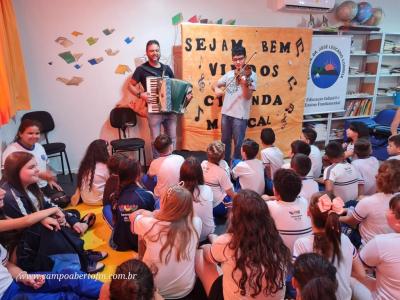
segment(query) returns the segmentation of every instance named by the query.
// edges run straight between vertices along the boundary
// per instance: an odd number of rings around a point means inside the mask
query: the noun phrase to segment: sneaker
[[[105,266],[103,263],[90,260],[88,262],[87,270],[86,270],[88,274],[92,274],[100,272],[104,270]]]
[[[108,256],[108,253],[104,251],[98,251],[90,250],[86,250],[85,253],[88,259],[88,260],[97,262],[100,261],[104,259]]]

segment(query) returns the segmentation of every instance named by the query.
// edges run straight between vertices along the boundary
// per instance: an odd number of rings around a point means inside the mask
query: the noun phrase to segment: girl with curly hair
[[[215,239],[212,245],[205,245],[196,253],[196,270],[210,299],[221,299],[222,294],[225,299],[283,299],[285,292],[285,279],[290,267],[291,257],[290,251],[283,242],[276,228],[267,206],[263,199],[256,192],[249,190],[242,190],[236,194],[233,200],[232,212],[227,232]],[[222,266],[222,277],[217,266],[220,262]]]
[[[360,224],[359,228],[362,244],[365,245],[370,240],[377,235],[380,234],[392,233],[393,231],[388,224],[385,216],[389,209],[389,203],[394,194],[400,191],[400,160],[387,160],[379,167],[377,176],[376,177],[377,193],[364,198],[358,202],[354,209],[345,216],[340,217],[340,221],[354,227],[355,225]]]
[[[79,169],[77,177],[77,189],[80,193],[80,197],[85,204],[92,205],[102,205],[103,195],[105,184],[109,176],[109,171],[106,164],[109,157],[108,148],[107,150],[108,144],[105,140],[97,139],[90,143],[82,160]],[[71,203],[76,205],[78,203]]]

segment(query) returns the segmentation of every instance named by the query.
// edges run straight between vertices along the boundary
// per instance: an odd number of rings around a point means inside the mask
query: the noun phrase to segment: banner
[[[276,132],[276,145],[282,149],[286,154],[292,141],[299,138],[301,133],[311,42],[312,31],[308,29],[251,27],[197,24],[182,24],[182,78],[192,83],[194,96],[182,121],[182,148],[192,150],[204,150],[211,141],[221,139],[221,109],[224,99],[219,99],[214,96],[211,85],[227,72],[234,68],[231,55],[231,49],[236,44],[240,44],[246,48],[247,59],[256,53],[249,64],[257,76],[257,90],[253,93],[250,117],[246,134],[246,138],[251,138],[261,144],[260,133],[263,128],[270,127]]]
[[[347,88],[350,53],[351,40],[351,36],[314,36],[312,40],[312,46],[310,62],[309,76],[307,86],[307,95],[305,105],[304,114],[310,114],[336,112],[344,111]]]

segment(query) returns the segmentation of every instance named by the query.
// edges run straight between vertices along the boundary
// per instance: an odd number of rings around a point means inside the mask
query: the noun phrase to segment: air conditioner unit
[[[321,12],[319,13],[327,12],[333,9],[335,4],[335,0],[276,0],[277,2],[277,8],[278,10],[289,11],[306,12]]]

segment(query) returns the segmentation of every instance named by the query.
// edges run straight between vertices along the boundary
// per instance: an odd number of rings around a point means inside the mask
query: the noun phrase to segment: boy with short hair
[[[351,200],[356,200],[359,196],[363,194],[363,188],[364,182],[356,168],[346,161],[344,150],[341,144],[335,141],[331,141],[325,148],[325,154],[331,163],[324,171],[324,175],[323,177],[325,185],[325,191],[333,193],[336,196],[341,197],[344,202],[347,202]]]
[[[241,149],[241,153],[243,160],[238,163],[232,170],[232,175],[234,179],[238,179],[241,187],[241,189],[249,189],[254,191],[261,195],[264,194],[265,187],[264,174],[264,167],[262,162],[256,158],[259,150],[259,145],[254,140],[248,139],[244,139]]]
[[[387,150],[390,157],[387,159],[396,159],[400,160],[400,134],[396,134],[398,135],[393,135],[389,137],[388,142]]]
[[[154,145],[155,148],[160,155],[158,158],[153,160],[150,165],[147,175],[150,177],[156,177],[157,182],[154,191],[155,196],[160,199],[161,199],[166,191],[172,186],[179,182],[180,170],[181,166],[184,162],[184,158],[180,155],[172,154],[173,148],[173,144],[172,140],[168,135],[164,134],[160,134],[155,140]]]
[[[277,200],[275,201],[266,201],[271,215],[275,222],[277,230],[278,230],[286,246],[293,252],[293,247],[296,240],[301,237],[309,235],[312,233],[310,217],[307,215],[308,201],[299,195],[302,185],[300,177],[292,169],[279,169],[275,174],[273,182],[274,188],[274,194]]]
[[[294,155],[291,161],[291,168],[299,175],[302,180],[302,188],[299,195],[306,199],[309,202],[313,194],[319,191],[318,184],[314,179],[310,178],[306,178],[307,174],[311,171],[312,162],[310,158],[303,154],[299,153]]]
[[[357,169],[361,176],[364,181],[364,195],[370,195],[375,194],[376,190],[376,178],[375,178],[378,173],[379,165],[379,161],[375,157],[371,156],[372,150],[371,144],[369,140],[364,138],[361,138],[356,141],[354,145],[354,152],[356,159],[352,160],[351,164]]]
[[[314,179],[318,179],[321,175],[322,167],[322,157],[321,152],[318,147],[314,145],[315,141],[317,137],[317,133],[314,129],[307,127],[302,130],[301,139],[310,145],[311,152],[310,152],[309,156],[311,160],[312,164],[311,168]]]
[[[291,144],[291,151],[289,154],[290,158],[297,154],[303,154],[307,156],[309,156],[311,152],[311,148],[309,144],[308,145],[305,141],[299,140],[294,140]],[[310,169],[309,173],[304,177],[308,179],[313,179],[314,177],[312,171],[312,169]],[[290,166],[290,162],[283,164],[282,168],[288,169],[292,168]]]
[[[278,147],[274,146],[275,138],[275,134],[272,128],[265,128],[261,130],[260,138],[264,147],[261,151],[261,156],[265,169],[265,175],[267,178],[272,180],[276,171],[281,168],[284,163],[284,157],[282,151]]]

